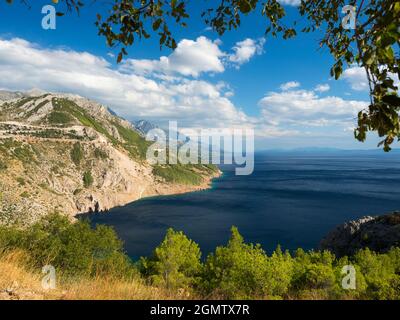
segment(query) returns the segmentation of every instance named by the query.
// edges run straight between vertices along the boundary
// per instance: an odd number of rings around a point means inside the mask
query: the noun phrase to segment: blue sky
[[[255,129],[257,149],[308,147],[375,148],[378,140],[371,136],[367,143],[362,144],[354,140],[352,130],[357,112],[368,105],[368,92],[363,71],[355,66],[347,69],[342,80],[337,81],[330,79],[329,71],[333,60],[327,51],[319,49],[318,40],[323,36],[317,33],[302,35],[293,40],[264,38],[265,18],[255,14],[244,18],[240,29],[220,37],[214,32],[207,29],[200,17],[201,7],[192,4],[190,11],[194,12],[187,29],[178,29],[175,34],[179,46],[176,52],[166,49],[160,50],[157,37],[143,41],[130,48],[128,57],[119,66],[115,62],[115,53],[106,46],[104,38],[98,36],[94,24],[96,12],[104,12],[104,5],[89,5],[82,9],[80,16],[73,13],[57,19],[57,30],[45,30],[41,28],[41,7],[52,1],[33,1],[31,10],[19,3],[10,6],[0,1],[0,88],[15,90],[39,89],[79,94],[108,105],[119,114],[130,120],[147,119],[161,125],[168,120],[178,120],[178,124],[185,127],[251,127]],[[287,5],[288,20],[297,19],[295,6]],[[287,4],[295,1],[286,0]]]

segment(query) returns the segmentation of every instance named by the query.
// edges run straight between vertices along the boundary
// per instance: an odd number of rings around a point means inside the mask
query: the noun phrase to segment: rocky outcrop
[[[375,217],[367,216],[355,221],[351,221],[337,227],[326,236],[320,243],[320,249],[325,250],[329,250],[338,256],[351,255],[363,248],[368,248],[377,252],[387,252],[391,247],[400,246],[400,212],[394,212],[389,214]]]

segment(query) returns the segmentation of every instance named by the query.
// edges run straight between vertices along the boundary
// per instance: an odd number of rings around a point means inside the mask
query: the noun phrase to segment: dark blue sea
[[[127,253],[135,259],[141,256],[148,256],[164,237],[166,229],[172,227],[177,230],[181,230],[200,245],[203,253],[213,251],[215,247],[227,243],[230,227],[235,224],[247,242],[260,243],[267,252],[272,252],[279,243],[285,249],[293,250],[299,247],[306,249],[316,248],[324,235],[338,224],[367,215],[377,215],[400,209],[400,152],[385,154],[380,151],[337,151],[331,152],[270,152],[256,154],[255,172],[249,176],[235,176],[233,167],[222,167],[224,176],[216,180],[210,190],[175,196],[166,196],[144,199],[104,213],[88,215],[93,224],[104,224],[113,226],[124,242]]]

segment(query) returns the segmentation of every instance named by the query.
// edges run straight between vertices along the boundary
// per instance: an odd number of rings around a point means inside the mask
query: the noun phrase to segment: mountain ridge
[[[72,94],[46,93],[38,96],[2,91],[0,95],[0,223],[33,222],[39,217],[53,211],[65,213],[72,218],[76,214],[94,211],[105,211],[113,207],[122,205],[147,196],[173,194],[201,190],[209,187],[210,181],[221,174],[216,167],[199,165],[151,166],[145,158],[147,148],[150,144],[135,128],[130,122],[111,113],[108,108],[97,102]]]

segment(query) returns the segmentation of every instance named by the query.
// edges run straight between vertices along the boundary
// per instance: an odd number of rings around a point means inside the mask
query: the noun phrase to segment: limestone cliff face
[[[212,178],[219,176],[219,170],[212,166],[193,165],[163,166],[153,167],[145,161],[145,153],[149,143],[134,129],[130,123],[110,113],[107,108],[95,102],[74,95],[46,94],[38,96],[22,97],[18,94],[3,95],[4,103],[0,102],[0,223],[30,223],[39,217],[53,211],[62,212],[72,217],[79,213],[94,211],[103,211],[149,196],[181,193],[208,188]]]
[[[385,215],[376,217],[368,216],[355,221],[351,221],[337,227],[324,238],[320,244],[320,248],[324,250],[329,250],[339,256],[352,255],[360,249],[367,248],[377,252],[386,252],[392,247],[396,247],[400,246],[400,211]]]

